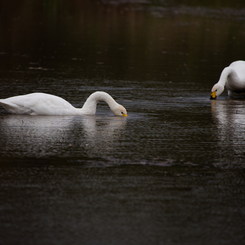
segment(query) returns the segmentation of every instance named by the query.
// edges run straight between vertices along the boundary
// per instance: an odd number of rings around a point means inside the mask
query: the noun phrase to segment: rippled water
[[[65,1],[59,4],[55,1],[23,1],[13,7],[2,3],[0,29],[0,79],[1,83],[0,98],[38,91],[50,93],[60,96],[79,108],[91,93],[98,90],[106,91],[128,110],[128,118],[115,117],[106,104],[99,103],[96,116],[42,116],[10,115],[1,110],[0,118],[0,244],[242,244],[244,240],[245,173],[244,138],[245,117],[244,98],[228,99],[225,93],[216,100],[209,100],[211,87],[216,83],[223,68],[233,61],[245,58],[244,6],[241,0],[232,6],[227,0],[220,6],[218,1],[203,4],[174,1],[166,2],[131,1],[126,3],[118,1]]]

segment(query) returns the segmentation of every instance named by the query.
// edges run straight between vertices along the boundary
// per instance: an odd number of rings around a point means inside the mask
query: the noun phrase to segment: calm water
[[[13,4],[0,1],[0,98],[39,91],[59,95],[79,108],[91,93],[98,90],[106,91],[127,109],[129,117],[125,118],[114,117],[105,103],[99,103],[96,116],[51,117],[11,115],[5,113],[1,107],[0,118],[0,244],[179,244],[243,244],[245,240],[245,99],[228,99],[225,92],[217,101],[209,101],[211,87],[218,81],[222,69],[233,61],[245,58],[245,6],[243,1],[230,2],[208,1],[202,5],[197,1],[122,1],[23,1]]]

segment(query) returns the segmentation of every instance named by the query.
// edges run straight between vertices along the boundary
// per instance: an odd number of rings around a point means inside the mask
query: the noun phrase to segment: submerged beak
[[[216,91],[213,91],[211,94],[211,95],[210,99],[213,100],[211,99],[216,99],[217,98],[216,93]]]

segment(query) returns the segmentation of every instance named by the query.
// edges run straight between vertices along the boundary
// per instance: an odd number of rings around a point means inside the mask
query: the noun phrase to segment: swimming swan
[[[225,87],[228,91],[228,96],[231,96],[233,92],[238,93],[245,92],[245,61],[236,61],[232,63],[228,66],[229,67],[224,68],[221,74],[219,81],[213,87],[211,91],[211,95],[210,99],[215,99],[223,92]]]
[[[0,99],[0,104],[9,112],[15,114],[43,115],[62,115],[60,116],[69,115],[94,115],[96,112],[97,103],[100,101],[105,101],[109,106],[113,113],[117,116],[127,116],[127,112],[125,108],[121,105],[116,102],[108,93],[98,91],[91,94],[86,101],[81,109],[73,107],[71,104],[62,98],[54,95],[43,93],[33,93],[25,95],[21,95],[8,98],[4,99]]]

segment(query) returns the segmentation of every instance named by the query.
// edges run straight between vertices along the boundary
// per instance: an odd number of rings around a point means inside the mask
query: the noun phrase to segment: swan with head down
[[[15,114],[43,115],[58,115],[62,116],[69,115],[95,115],[96,111],[97,104],[99,101],[103,101],[107,103],[113,113],[117,116],[127,116],[127,112],[125,108],[121,105],[116,102],[107,92],[98,91],[91,94],[87,99],[82,108],[75,108],[68,102],[62,98],[54,95],[43,93],[34,93],[6,98],[7,99],[0,99],[0,104],[9,112]]]
[[[224,68],[220,76],[220,78],[218,82],[212,87],[211,91],[211,95],[210,99],[215,99],[223,92],[225,88],[228,90],[228,96],[232,96],[233,93],[244,93],[245,91],[245,61],[236,61],[232,63],[228,66],[229,67]]]

